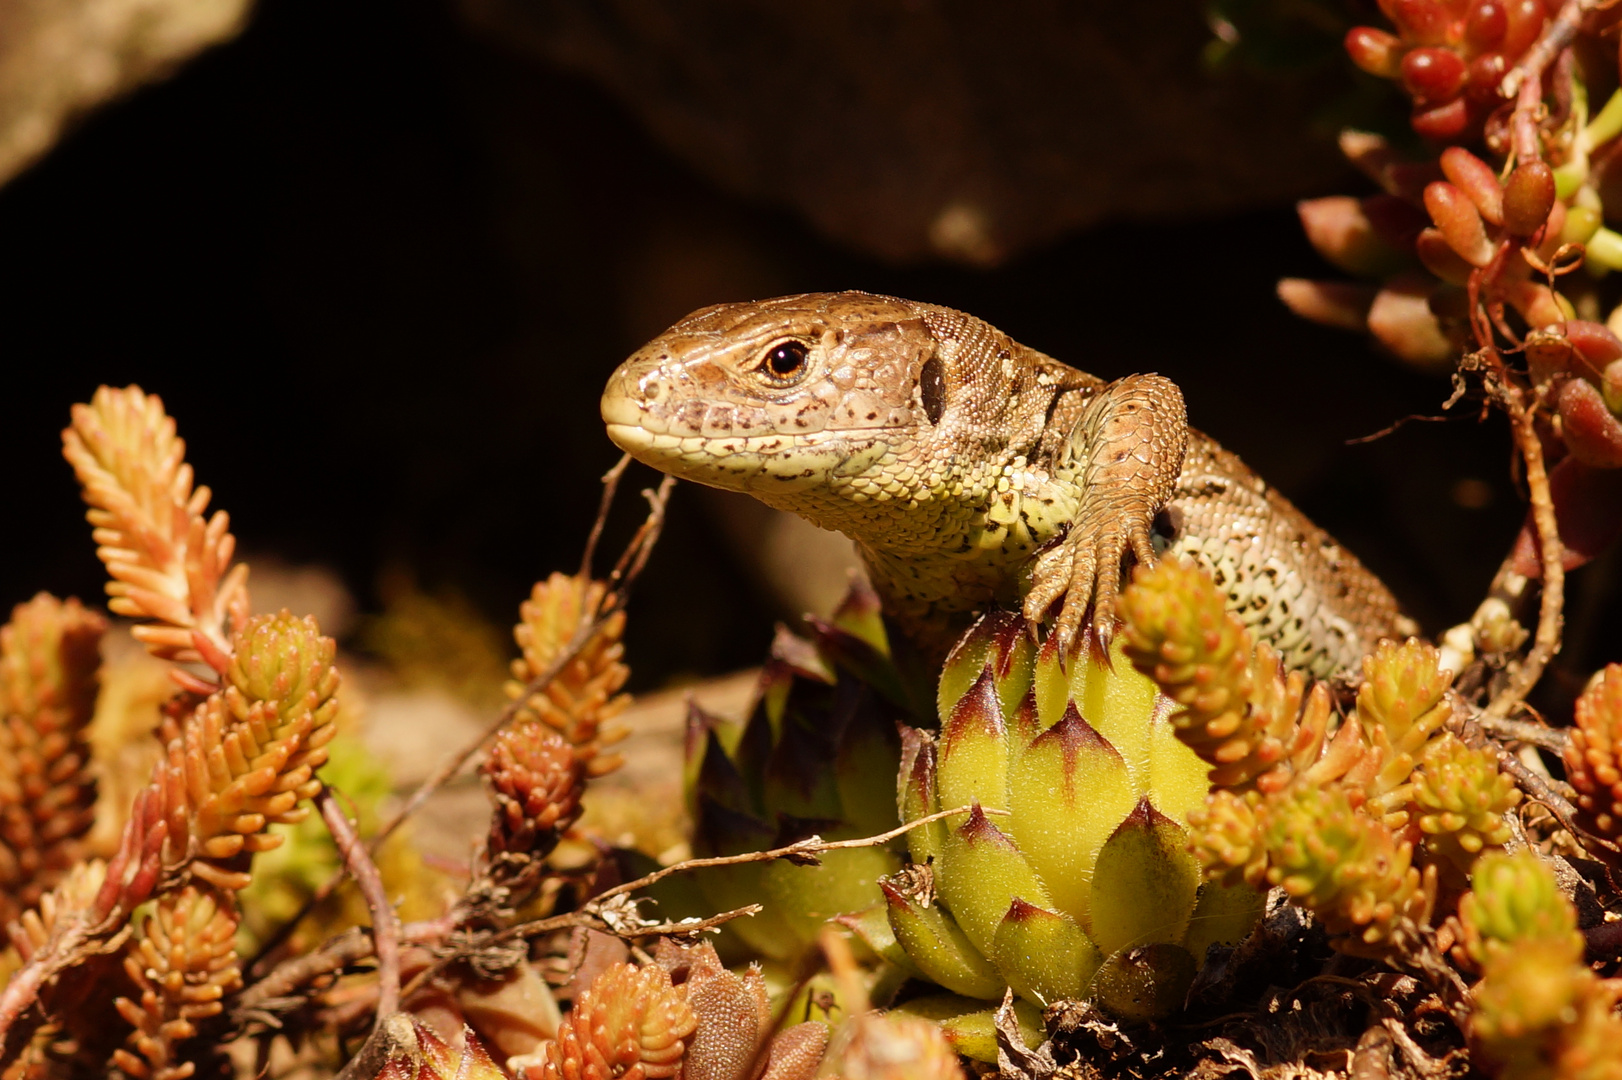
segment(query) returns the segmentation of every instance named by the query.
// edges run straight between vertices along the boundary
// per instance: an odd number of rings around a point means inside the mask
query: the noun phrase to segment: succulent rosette
[[[1008,987],[1034,1005],[1088,997],[1123,1019],[1156,1019],[1179,1007],[1209,945],[1241,939],[1259,916],[1264,897],[1253,888],[1201,882],[1200,866],[1188,850],[1187,812],[1207,798],[1207,767],[1177,739],[1167,719],[1172,704],[1113,647],[1107,663],[1093,657],[1086,641],[1062,661],[1053,636],[1039,646],[1026,621],[1000,611],[984,616],[960,642],[945,665],[939,690],[940,732],[904,731],[899,795],[903,820],[912,821],[961,806],[969,809],[911,830],[911,867],[882,881],[891,929],[910,961],[923,975],[955,994],[988,1001],[1001,998]]]
[[[829,841],[875,835],[897,827],[894,779],[899,753],[897,722],[910,717],[908,686],[892,662],[876,596],[863,586],[854,589],[829,621],[809,619],[810,640],[780,631],[762,673],[758,701],[745,724],[726,723],[695,708],[689,718],[688,787],[695,856],[732,855],[782,846],[815,834]],[[692,875],[707,912],[763,903],[761,913],[728,925],[756,957],[786,962],[815,946],[818,930],[830,918],[880,903],[878,879],[901,868],[900,854],[887,846],[835,850],[819,856],[819,866],[780,861],[710,868]]]

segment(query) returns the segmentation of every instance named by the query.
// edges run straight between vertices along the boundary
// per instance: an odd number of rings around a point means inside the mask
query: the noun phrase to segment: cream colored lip
[[[634,455],[652,449],[654,434],[634,423],[619,422],[609,417],[606,398],[603,409],[608,437],[619,448]]]
[[[600,400],[600,413],[603,420],[610,425],[640,426],[643,418],[643,410],[633,395],[627,392],[626,384],[628,380],[622,368],[612,376]]]

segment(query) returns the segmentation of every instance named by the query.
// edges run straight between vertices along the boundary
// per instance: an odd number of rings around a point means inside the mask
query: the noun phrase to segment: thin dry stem
[[[577,576],[583,578],[590,577],[590,569],[595,559],[596,548],[605,526],[609,510],[616,496],[621,478],[633,459],[629,453],[624,453],[618,461],[601,479],[603,487],[599,502],[599,507],[583,549],[581,561]]]
[[[367,927],[353,927],[338,934],[307,952],[291,957],[277,965],[271,972],[248,987],[237,997],[233,1012],[238,1025],[257,1020],[276,1028],[275,1013],[278,1001],[300,997],[300,988],[326,976],[336,974],[351,966],[374,956],[371,929]],[[432,946],[442,942],[455,928],[454,920],[442,918],[402,924],[398,929],[399,944]]]
[[[1539,620],[1531,648],[1483,713],[1487,719],[1507,718],[1533,688],[1560,645],[1564,596],[1564,549],[1559,534],[1542,447],[1531,412],[1524,406],[1520,390],[1509,383],[1500,366],[1499,378],[1489,377],[1488,384],[1493,397],[1510,418],[1513,438],[1525,464],[1530,505],[1539,543],[1542,574]]]
[[[421,783],[399,810],[379,831],[369,844],[374,851],[441,786],[452,778],[538,694],[545,690],[594,638],[612,616],[625,608],[631,587],[642,570],[662,528],[665,508],[674,480],[667,476],[656,492],[644,492],[650,503],[650,514],[626,548],[607,582],[608,588],[598,609],[589,619],[583,621],[570,641],[544,669],[527,683],[518,697],[508,704],[482,733],[445,762]],[[608,476],[617,482],[617,477],[612,471]],[[599,513],[600,518],[606,511],[606,503]]]
[[[1544,805],[1562,826],[1574,836],[1581,837],[1590,835],[1575,825],[1574,820],[1576,809],[1572,804],[1552,788],[1542,776],[1530,769],[1509,751],[1499,748],[1497,754],[1499,767],[1514,778],[1521,789],[1533,800]]]
[[[89,927],[81,922],[65,929],[58,939],[59,946],[39,956],[40,962],[30,961],[11,977],[0,992],[0,1067],[8,1066],[17,1051],[26,1046],[33,1024],[26,1025],[25,1038],[14,1040],[7,1039],[12,1029],[36,1003],[46,983],[79,960],[83,949],[92,938]]]
[[[788,859],[807,860],[832,850],[878,846],[898,838],[916,828],[950,816],[970,813],[972,806],[962,806],[918,818],[889,831],[874,836],[827,842],[816,836],[774,849],[732,855],[684,860],[598,894],[575,912],[512,926],[479,941],[480,948],[518,937],[528,937],[574,926],[587,926],[625,937],[640,937],[659,934],[694,934],[762,909],[760,904],[752,904],[700,920],[648,924],[635,915],[633,906],[616,900],[674,874],[698,869]],[[462,954],[455,954],[443,957],[415,977],[403,992],[405,1000]],[[1007,814],[1007,810],[982,810],[988,814]]]
[[[951,816],[969,814],[973,806],[961,806],[921,817],[886,832],[872,836],[838,841],[825,841],[815,835],[788,845],[763,851],[685,860],[660,869],[633,881],[621,884],[594,897],[587,906],[600,908],[604,901],[647,887],[676,873],[705,868],[771,861],[783,858],[807,860],[828,851],[877,846],[898,838],[916,828]],[[1008,814],[1006,810],[981,808],[981,812],[988,815]]]
[[[400,979],[399,922],[378,868],[329,788],[324,784],[315,802],[344,860],[348,873],[354,877],[361,890],[370,911],[372,923],[372,948],[378,963],[379,992],[376,1022],[377,1027],[398,1009],[400,998]]]
[[[1475,721],[1484,732],[1501,741],[1526,743],[1563,755],[1571,744],[1570,735],[1568,730],[1550,728],[1541,723],[1482,716]]]

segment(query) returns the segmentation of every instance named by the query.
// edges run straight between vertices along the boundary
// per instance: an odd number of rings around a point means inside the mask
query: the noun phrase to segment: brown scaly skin
[[[1058,604],[1057,630],[1068,644],[1091,606],[1097,642],[1110,636],[1122,565],[1130,556],[1148,564],[1165,551],[1193,556],[1212,573],[1238,613],[1291,664],[1323,678],[1352,669],[1380,637],[1413,632],[1383,584],[1233,455],[1187,425],[1180,390],[1163,376],[1135,374],[1109,384],[1019,344],[982,321],[949,308],[847,291],[714,306],[693,313],[634,354],[611,377],[600,406],[611,440],[643,462],[685,479],[752,495],[852,537],[889,612],[924,647],[941,652],[975,611],[993,603],[1018,604],[1036,621]]]

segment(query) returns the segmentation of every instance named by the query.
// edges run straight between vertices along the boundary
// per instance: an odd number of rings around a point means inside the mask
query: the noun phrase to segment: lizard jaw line
[[[828,432],[790,437],[779,433],[759,436],[703,436],[656,432],[637,424],[607,423],[607,433],[612,441],[639,461],[682,478],[712,486],[755,493],[783,494],[819,483],[854,458],[865,459],[868,454],[852,454],[845,432]],[[875,436],[880,452],[887,429],[862,429],[860,434]]]

